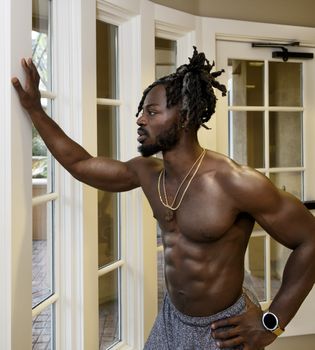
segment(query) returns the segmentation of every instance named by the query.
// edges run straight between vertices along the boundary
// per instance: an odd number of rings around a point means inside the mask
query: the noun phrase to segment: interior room
[[[254,168],[269,178],[274,185],[298,198],[314,215],[315,211],[315,147],[311,144],[315,128],[315,17],[315,2],[310,0],[253,1],[249,0],[24,0],[12,0],[0,2],[0,28],[2,35],[0,43],[0,115],[2,127],[0,131],[0,221],[3,226],[0,249],[0,349],[21,350],[142,350],[162,303],[165,292],[163,234],[141,189],[118,193],[97,190],[76,180],[54,158],[18,101],[18,97],[11,84],[11,78],[15,76],[26,83],[20,59],[31,57],[40,75],[41,103],[45,111],[66,133],[92,155],[125,161],[138,156],[136,113],[144,89],[157,79],[175,72],[178,66],[187,62],[195,46],[224,73],[218,79],[228,90],[226,98],[217,93],[216,113],[207,124],[209,131],[201,127],[197,137],[203,147],[226,155],[237,162]],[[263,309],[268,308],[281,285],[283,272],[291,250],[280,244],[256,222],[245,255],[245,283],[254,290]],[[308,295],[297,314],[280,337],[265,349],[272,350],[313,350],[315,346],[315,292],[314,288]]]

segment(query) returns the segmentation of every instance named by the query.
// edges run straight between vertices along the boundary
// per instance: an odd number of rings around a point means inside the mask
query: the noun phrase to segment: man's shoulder
[[[149,157],[138,156],[129,160],[127,163],[130,168],[135,172],[137,173],[140,178],[147,177],[150,173],[154,172],[155,173],[161,170],[163,166],[163,163],[161,159],[157,157],[153,156]]]
[[[251,205],[257,200],[268,201],[276,198],[279,194],[278,190],[265,175],[254,169],[246,165],[239,164],[230,158],[224,155],[218,153],[214,153],[213,156],[215,167],[215,172],[216,180],[224,191],[231,198],[241,205],[243,202],[244,206]]]

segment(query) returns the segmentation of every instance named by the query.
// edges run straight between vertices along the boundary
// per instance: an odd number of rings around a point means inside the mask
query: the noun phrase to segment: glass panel
[[[228,100],[230,106],[264,106],[264,61],[253,61],[233,59],[228,59]]]
[[[54,161],[52,156],[50,152],[48,151],[46,146],[41,137],[33,125],[32,127],[32,173],[33,197],[34,197],[55,191],[54,190]],[[50,115],[51,107],[51,101],[45,99],[41,99],[44,109],[48,115]]]
[[[247,111],[241,112],[229,111],[229,116],[230,148],[230,155],[235,161],[241,164],[245,164],[255,168],[264,168],[264,116],[263,112],[259,112]]]
[[[32,0],[33,11],[32,20],[32,55],[33,61],[38,70],[41,78],[39,86],[41,90],[51,90],[51,72],[50,65],[51,67],[50,36],[50,5],[51,1],[45,0]]]
[[[116,343],[121,340],[120,319],[120,269],[117,269],[99,278],[99,349],[104,350],[108,348],[112,345]]]
[[[269,121],[270,145],[270,167],[297,167],[303,165],[302,156],[302,113],[298,112],[270,112]]]
[[[279,173],[270,173],[270,178],[273,183],[279,188],[288,192],[292,194],[301,200],[303,200],[303,172],[283,172]]]
[[[249,241],[248,250],[248,262],[247,271],[249,272],[247,284],[248,285],[253,287],[260,302],[266,300],[266,283],[265,278],[266,274],[265,263],[265,250],[266,248],[265,243],[266,241],[265,236],[252,236]],[[259,232],[258,230],[254,232]]]
[[[282,279],[283,271],[291,250],[280,244],[273,239],[271,237],[270,242],[271,264],[271,298],[272,300],[280,287]]]
[[[119,195],[115,193],[111,193],[102,191],[98,191],[98,235],[99,243],[98,247],[99,251],[99,266],[101,267],[119,259],[119,213],[118,209]],[[116,107],[106,106],[98,106],[97,124],[98,140],[98,155],[112,158],[116,158],[117,154],[117,118],[118,110]]]
[[[96,22],[97,52],[97,97],[102,98],[107,98],[114,99],[118,98],[118,27],[98,20]]]
[[[40,314],[33,318],[32,333],[32,350],[52,350],[55,348],[53,339],[54,325],[54,306],[52,305],[42,311]]]
[[[53,212],[54,202],[50,202],[35,206],[33,208],[32,251],[32,305],[33,307],[38,304],[52,294],[53,290],[53,247],[53,225],[52,225],[54,214]]]
[[[155,40],[155,75],[156,79],[157,79],[175,72],[176,70],[176,64],[177,46],[177,42],[173,40],[164,39],[156,37]]]
[[[302,106],[302,63],[282,62],[269,62],[269,106]]]

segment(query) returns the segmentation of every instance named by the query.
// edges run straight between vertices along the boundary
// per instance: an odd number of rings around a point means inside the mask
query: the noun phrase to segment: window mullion
[[[45,98],[51,100],[52,100],[56,99],[57,95],[54,92],[46,90],[40,90],[41,98]]]
[[[101,98],[97,98],[97,105],[106,106],[120,106],[122,105],[122,101],[118,99],[113,99]]]
[[[34,317],[38,315],[45,309],[49,306],[54,304],[59,299],[59,295],[55,293],[54,293],[46,299],[34,307],[33,306],[32,313],[32,317]]]
[[[50,201],[52,201],[58,199],[59,195],[57,193],[53,192],[53,193],[46,194],[38,196],[32,198],[32,205],[33,207],[41,204],[48,203]]]
[[[117,269],[125,264],[125,261],[121,259],[113,263],[99,269],[98,272],[98,276],[100,277],[113,271]]]

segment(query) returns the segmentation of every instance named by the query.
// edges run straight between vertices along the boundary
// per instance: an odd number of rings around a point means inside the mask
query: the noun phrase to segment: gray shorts
[[[225,318],[240,314],[245,311],[246,305],[244,294],[230,307],[216,314],[205,317],[194,317],[186,315],[177,310],[169,298],[168,294],[166,294],[164,300],[162,308],[158,315],[144,348],[144,350],[219,350],[214,339],[211,335],[211,324],[216,320]]]

